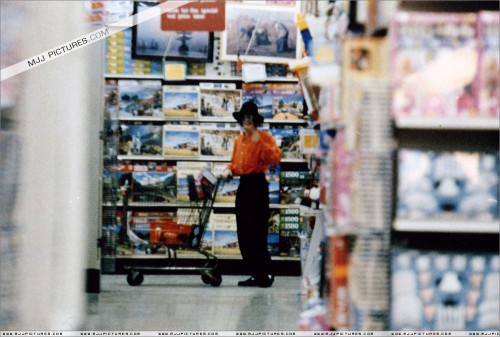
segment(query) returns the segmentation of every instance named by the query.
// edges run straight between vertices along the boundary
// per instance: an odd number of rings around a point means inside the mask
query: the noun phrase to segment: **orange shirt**
[[[255,143],[251,141],[250,136],[243,133],[236,138],[233,151],[231,163],[228,166],[234,176],[239,176],[244,174],[257,173],[261,172],[264,173],[267,171],[269,165],[276,165],[281,161],[282,155],[271,134],[264,131],[256,130],[259,132],[260,138],[259,142]]]

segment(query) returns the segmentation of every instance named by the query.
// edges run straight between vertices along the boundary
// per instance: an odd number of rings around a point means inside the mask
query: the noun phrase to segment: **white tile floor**
[[[223,282],[219,288],[203,284],[199,275],[146,275],[142,285],[135,287],[129,286],[124,275],[103,275],[101,279],[101,294],[89,294],[88,318],[83,330],[100,330],[171,331],[236,331],[263,330],[272,331],[297,330],[297,323],[302,307],[300,295],[300,277],[278,276],[271,288],[246,287],[238,287],[237,282],[246,278],[242,276],[223,275]]]

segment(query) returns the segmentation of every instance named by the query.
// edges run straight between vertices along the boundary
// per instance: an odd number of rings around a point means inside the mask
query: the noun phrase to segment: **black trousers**
[[[242,255],[245,266],[253,277],[258,280],[267,280],[267,275],[272,274],[271,265],[271,259],[268,250],[267,244],[269,213],[269,187],[266,179],[264,173],[241,175],[235,203],[236,209],[237,232],[240,250]]]

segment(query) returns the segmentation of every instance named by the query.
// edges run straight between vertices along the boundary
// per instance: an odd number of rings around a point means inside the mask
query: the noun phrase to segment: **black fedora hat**
[[[244,103],[239,111],[233,113],[233,116],[241,126],[246,115],[250,117],[256,127],[263,123],[264,119],[258,112],[258,108],[256,104],[252,101],[248,101]]]

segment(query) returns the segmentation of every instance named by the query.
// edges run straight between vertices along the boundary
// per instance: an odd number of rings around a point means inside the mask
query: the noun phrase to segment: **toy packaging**
[[[478,114],[482,117],[495,117],[498,119],[500,110],[499,95],[500,69],[500,51],[499,34],[500,17],[499,12],[487,11],[478,13],[478,32],[479,54],[476,98],[478,107]]]
[[[500,326],[499,311],[499,256],[495,254],[487,254],[447,253],[434,251],[430,252],[394,249],[392,256],[391,269],[392,273],[391,330],[442,330],[455,331],[498,330]]]
[[[471,222],[492,221],[499,218],[498,198],[499,190],[498,186],[499,178],[499,158],[498,153],[477,152],[444,152],[401,149],[398,155],[399,162],[396,218],[400,219],[415,220],[433,219],[444,220],[470,220]]]
[[[393,101],[392,111],[395,118],[402,117],[473,117],[477,115],[474,97],[473,83],[477,72],[477,61],[478,57],[476,33],[476,14],[428,13],[398,12],[393,20],[391,30]]]

